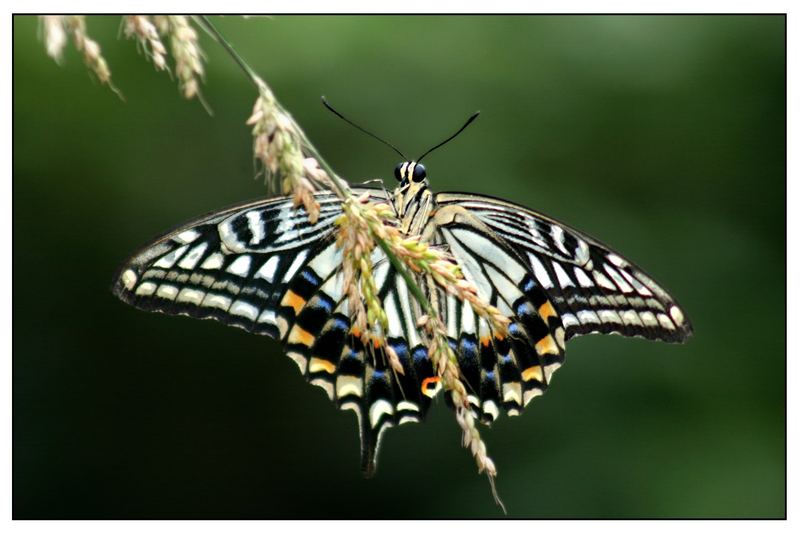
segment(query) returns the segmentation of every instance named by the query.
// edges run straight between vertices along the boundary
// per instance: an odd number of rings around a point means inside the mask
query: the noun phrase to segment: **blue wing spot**
[[[525,283],[523,288],[523,292],[528,292],[532,290],[536,287],[536,284],[532,278],[528,277]]]
[[[536,314],[534,306],[530,302],[525,299],[521,298],[515,307],[516,314],[521,317],[528,317],[532,316]]]
[[[428,360],[428,350],[423,346],[419,346],[414,349],[412,354],[413,360],[416,363],[422,362]]]
[[[348,331],[350,324],[348,320],[338,316],[332,318],[333,324],[332,328],[339,330]]]
[[[301,271],[300,275],[310,283],[315,286],[319,285],[322,279],[309,269],[307,268]]]
[[[461,348],[462,352],[467,353],[473,354],[477,355],[477,344],[474,339],[467,337],[463,337],[460,342],[461,344]]]
[[[401,338],[399,339],[389,339],[388,342],[389,346],[395,351],[398,357],[402,361],[407,361],[409,358],[408,344]]]
[[[333,302],[323,294],[320,294],[318,298],[314,300],[316,307],[322,310],[327,314],[332,313],[333,309]]]

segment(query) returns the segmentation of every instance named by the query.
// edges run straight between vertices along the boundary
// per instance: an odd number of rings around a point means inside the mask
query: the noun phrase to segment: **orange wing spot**
[[[548,335],[540,340],[535,345],[536,350],[539,355],[550,354],[557,355],[559,352],[556,344],[552,336]]]
[[[352,335],[358,338],[360,338],[361,334],[360,328],[359,327],[354,325],[354,326],[351,327],[351,331]]]
[[[291,344],[301,344],[305,345],[309,347],[313,344],[314,339],[314,335],[313,335],[300,327],[295,325],[292,329],[289,335],[287,342]]]
[[[381,347],[381,340],[377,338],[373,339],[373,345],[375,349],[377,349]]]
[[[324,371],[330,374],[334,374],[336,369],[335,365],[331,362],[325,359],[320,358],[316,357],[311,357],[309,364],[309,372],[317,372]]]
[[[480,342],[483,347],[488,347],[490,343],[490,339],[487,335],[486,337],[481,337]]]
[[[522,372],[522,377],[524,381],[529,381],[533,379],[543,383],[543,376],[541,367],[539,365],[535,365],[530,367]]]
[[[547,323],[548,318],[552,316],[557,316],[557,314],[551,303],[547,301],[539,307],[538,312],[541,318]]]
[[[424,379],[421,385],[421,392],[425,395],[429,397],[433,398],[438,391],[439,390],[441,378],[439,377],[430,377]],[[428,385],[432,383],[436,385],[431,389],[428,388]]]
[[[505,335],[495,333],[495,338],[499,341],[503,341],[505,339]]]
[[[281,306],[287,307],[291,307],[295,310],[295,314],[299,314],[302,309],[306,304],[306,300],[292,291],[288,289],[281,302]]]

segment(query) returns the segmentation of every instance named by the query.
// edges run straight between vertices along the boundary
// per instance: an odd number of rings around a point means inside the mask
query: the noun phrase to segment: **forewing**
[[[692,333],[692,327],[681,308],[670,295],[648,275],[621,255],[594,239],[557,221],[513,203],[484,196],[455,193],[440,193],[436,199],[440,207],[459,206],[474,216],[499,237],[527,263],[537,282],[546,292],[559,314],[566,330],[566,338],[591,333],[614,333],[672,342],[683,342]]]
[[[295,209],[290,199],[280,198],[239,205],[208,215],[184,225],[149,244],[127,261],[114,281],[113,292],[125,302],[145,310],[213,319],[257,333],[280,339],[276,306],[289,283],[305,263],[318,252],[323,242],[332,236],[334,220],[341,214],[340,203],[333,194],[319,194],[320,216],[316,224],[310,225],[304,209]]]

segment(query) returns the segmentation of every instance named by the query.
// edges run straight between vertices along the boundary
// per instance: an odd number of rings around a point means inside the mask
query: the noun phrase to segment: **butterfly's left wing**
[[[500,405],[510,415],[519,414],[529,401],[546,390],[553,372],[564,363],[565,341],[573,336],[589,333],[616,333],[674,342],[683,341],[691,332],[691,326],[676,302],[642,270],[595,240],[567,226],[518,205],[488,197],[458,193],[441,193],[436,196],[436,208],[424,238],[447,247],[458,263],[466,279],[476,286],[480,296],[511,320],[508,337],[499,338],[482,318],[476,317],[470,306],[450,295],[440,294],[441,314],[446,319],[448,334],[462,374],[470,388],[469,400],[483,421],[489,423],[498,417]]]
[[[340,201],[331,193],[317,193],[320,210],[319,221],[309,225],[307,213],[284,197],[235,206],[200,218],[186,224],[147,245],[126,262],[115,279],[112,291],[123,301],[143,310],[215,320],[278,340],[307,381],[322,388],[338,408],[352,410],[358,415],[362,446],[362,467],[368,475],[374,470],[380,435],[389,426],[422,420],[439,385],[415,325],[419,313],[402,278],[398,276],[380,250],[374,253],[372,259],[379,294],[389,315],[389,340],[406,372],[396,376],[389,367],[382,349],[367,345],[350,332],[350,318],[344,293],[340,251],[335,244],[334,223],[341,213]],[[372,200],[386,200],[385,193],[379,189],[370,189]]]
[[[565,332],[561,319],[549,296],[537,281],[531,268],[504,240],[463,209],[451,209],[439,204],[424,237],[434,244],[446,246],[458,264],[466,280],[474,286],[483,301],[492,305],[511,321],[506,334],[494,331],[486,319],[477,315],[470,304],[437,287],[433,300],[438,302],[450,342],[468,391],[468,399],[476,416],[489,425],[498,418],[501,409],[511,416],[520,414],[532,399],[544,393],[554,373],[564,362]]]

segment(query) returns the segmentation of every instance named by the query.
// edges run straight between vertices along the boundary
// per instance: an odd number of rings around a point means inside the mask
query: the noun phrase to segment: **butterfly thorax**
[[[401,231],[407,235],[417,235],[421,233],[434,207],[435,203],[432,193],[429,189],[424,166],[413,162],[400,163],[394,173],[400,182],[393,194],[393,204],[397,215],[401,222]]]

